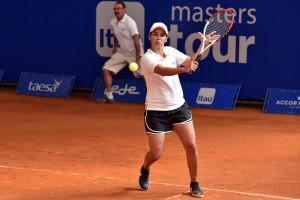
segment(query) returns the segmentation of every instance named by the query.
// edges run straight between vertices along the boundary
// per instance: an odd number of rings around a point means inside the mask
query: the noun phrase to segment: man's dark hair
[[[121,1],[118,1],[114,4],[122,4],[122,7],[125,8],[126,8],[126,4],[125,3]]]

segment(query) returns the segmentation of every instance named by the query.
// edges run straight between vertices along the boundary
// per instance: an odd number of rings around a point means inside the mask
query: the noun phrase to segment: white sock
[[[112,92],[107,92],[106,95],[109,99],[113,99],[113,95]]]

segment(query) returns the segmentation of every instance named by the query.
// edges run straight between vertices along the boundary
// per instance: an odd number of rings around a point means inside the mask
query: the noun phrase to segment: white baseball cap
[[[166,35],[168,35],[168,31],[167,27],[164,23],[160,22],[157,22],[153,24],[149,32],[149,34],[155,30],[155,29],[160,28],[161,28],[165,31]]]

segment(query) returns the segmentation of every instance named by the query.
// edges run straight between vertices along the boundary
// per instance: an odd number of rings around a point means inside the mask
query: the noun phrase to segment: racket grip
[[[201,60],[202,54],[199,54],[196,58],[195,62],[196,61],[199,62]],[[189,71],[188,74],[193,74],[195,72],[193,71]]]
[[[202,54],[200,54],[196,57],[196,61],[199,62],[201,60],[202,56]]]

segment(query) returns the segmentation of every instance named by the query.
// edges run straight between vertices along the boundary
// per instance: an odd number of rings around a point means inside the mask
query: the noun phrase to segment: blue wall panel
[[[205,19],[218,8],[222,7],[234,9],[237,15],[233,29],[229,34],[220,44],[213,47],[202,62],[198,71],[192,75],[181,75],[182,80],[186,82],[192,82],[241,85],[239,99],[252,99],[263,100],[268,88],[277,88],[300,89],[298,58],[300,41],[290,36],[300,31],[300,25],[298,21],[300,14],[296,9],[298,4],[296,0],[285,1],[281,0],[267,1],[254,1],[197,0],[180,0],[168,1],[154,0],[126,1],[128,7],[127,13],[136,18],[146,50],[148,47],[147,34],[150,27],[155,21],[162,21],[167,25],[170,31],[169,38],[167,45],[173,46],[186,53],[190,53],[195,50],[200,40],[194,38],[194,33],[203,29]],[[3,82],[17,83],[23,71],[54,74],[76,74],[75,87],[92,88],[97,77],[101,75],[101,67],[109,57],[110,47],[110,38],[106,38],[103,34],[109,32],[108,20],[113,16],[112,5],[115,1],[77,0],[14,0],[0,2],[0,12],[1,23],[0,34],[0,69],[4,70]],[[134,77],[128,70],[123,70],[117,77],[126,79]]]

